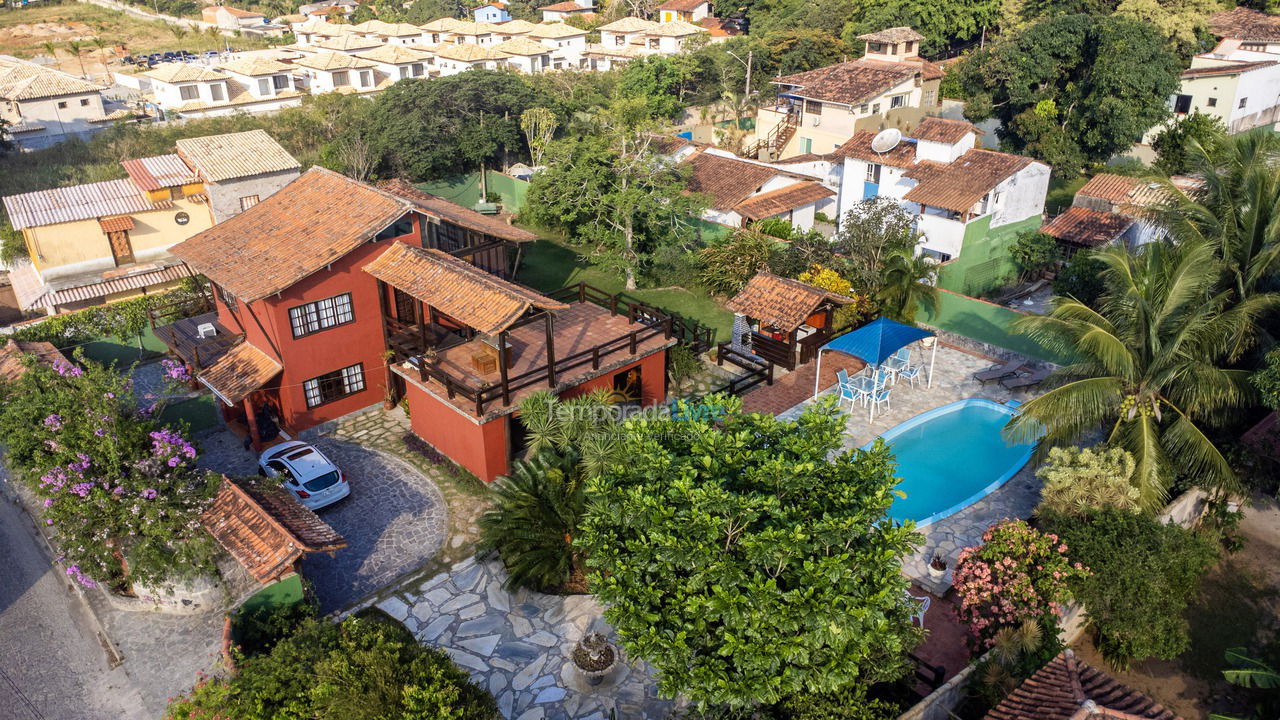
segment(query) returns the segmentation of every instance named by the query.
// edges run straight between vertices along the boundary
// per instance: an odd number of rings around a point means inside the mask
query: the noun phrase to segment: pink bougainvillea
[[[1089,575],[1088,568],[1070,561],[1067,555],[1069,549],[1056,535],[1040,533],[1020,519],[994,525],[983,534],[983,544],[963,551],[959,557],[954,577],[954,586],[961,600],[960,617],[967,623],[975,649],[981,651],[990,647],[996,635],[1002,628],[1016,626],[1027,620],[1041,621],[1061,616],[1064,606],[1071,598],[1068,582]]]

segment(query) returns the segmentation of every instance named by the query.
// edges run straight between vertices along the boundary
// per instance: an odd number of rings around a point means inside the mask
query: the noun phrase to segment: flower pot
[[[929,574],[932,578],[940,580],[946,575],[947,569],[947,563],[940,556],[936,556],[929,562],[928,569]]]
[[[586,635],[576,643],[570,655],[573,665],[590,686],[598,686],[612,674],[618,663],[618,651],[602,634],[593,632]]]

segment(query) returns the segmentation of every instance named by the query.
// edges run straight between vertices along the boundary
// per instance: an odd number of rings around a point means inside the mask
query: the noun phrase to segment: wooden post
[[[611,315],[617,315],[617,307],[618,295],[614,294],[610,296],[610,311]]]
[[[257,426],[256,417],[252,406],[251,397],[246,397],[243,401],[243,407],[246,413],[246,425],[249,435],[249,439],[254,450],[257,451],[262,451],[262,444]]]
[[[672,336],[672,318],[669,316],[667,316],[664,322],[664,335],[665,339],[670,339]]]
[[[550,312],[545,312],[545,335],[547,351],[548,375],[548,386],[554,388],[557,383],[556,377],[554,341],[552,316]]]
[[[767,362],[766,384],[770,386],[773,384],[774,376],[774,371],[773,373],[774,365],[772,362]]]
[[[586,286],[585,282],[580,282],[578,285],[578,303],[585,303],[585,294]]]
[[[598,370],[600,362],[599,349],[599,345],[593,346],[591,351],[592,355],[592,366],[593,370]]]
[[[426,328],[424,307],[424,303],[419,300],[416,305],[415,312],[418,328],[420,347],[420,352],[425,352],[427,348],[426,335]]]
[[[508,382],[507,353],[507,331],[501,331],[498,337],[498,365],[500,377],[501,389],[501,393],[504,407],[510,405],[510,391]]]
[[[635,355],[637,352],[637,334],[635,330],[634,330],[629,333],[629,344],[630,354]]]

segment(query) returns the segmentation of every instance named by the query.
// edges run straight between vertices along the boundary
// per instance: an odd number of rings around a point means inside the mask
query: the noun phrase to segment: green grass
[[[1056,215],[1071,206],[1076,193],[1088,180],[1084,177],[1077,177],[1064,180],[1055,176],[1051,179],[1046,199],[1046,210],[1050,216]]]
[[[206,393],[191,399],[173,403],[164,407],[157,419],[162,425],[168,425],[182,420],[188,425],[191,435],[207,429],[215,427],[219,423],[216,406],[217,400],[210,394]]]
[[[570,285],[586,283],[609,293],[624,293],[641,301],[685,318],[696,321],[715,330],[717,342],[730,340],[734,316],[710,297],[701,293],[683,289],[640,289],[633,291],[624,291],[624,280],[611,272],[592,265],[581,257],[574,249],[559,241],[544,237],[525,247],[517,280],[542,292],[551,292]]]

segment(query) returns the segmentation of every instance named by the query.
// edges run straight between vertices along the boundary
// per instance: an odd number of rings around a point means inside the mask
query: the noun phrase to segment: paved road
[[[0,650],[0,717],[13,720],[129,720],[145,718],[142,701],[123,667],[110,668],[80,598],[66,586],[50,559],[42,542],[35,536],[30,519],[5,496],[0,494]]]

